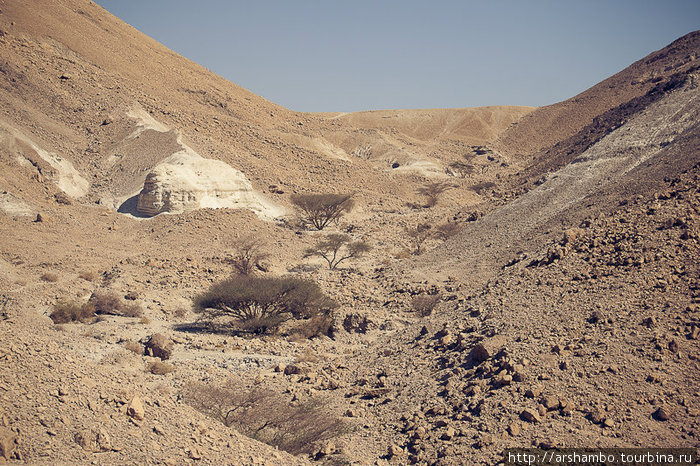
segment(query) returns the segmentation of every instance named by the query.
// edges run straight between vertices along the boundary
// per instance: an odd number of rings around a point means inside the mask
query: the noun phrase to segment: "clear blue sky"
[[[98,4],[171,49],[267,99],[294,110],[315,112],[407,108],[446,108],[494,105],[547,105],[571,97],[687,33],[700,28],[700,0],[419,0],[199,0],[97,0]]]

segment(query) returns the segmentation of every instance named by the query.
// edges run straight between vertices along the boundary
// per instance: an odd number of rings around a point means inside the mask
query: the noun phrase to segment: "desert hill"
[[[0,2],[0,407],[0,460],[38,464],[197,464],[495,464],[509,446],[698,446],[699,421],[698,210],[698,33],[691,33],[570,100],[544,108],[498,107],[307,114],[277,106],[185,59],[86,0]],[[193,311],[193,298],[232,274],[235,249],[249,234],[264,244],[266,256],[258,277],[285,275],[312,280],[336,302],[332,336],[287,333],[256,335],[210,325]],[[355,207],[327,230],[314,232],[300,224],[291,195],[317,192],[354,193]],[[328,232],[346,234],[372,248],[334,270],[304,253]],[[49,316],[67,302],[81,307],[89,301],[101,309],[97,317],[56,325]],[[441,188],[432,200],[426,193],[430,186]]]

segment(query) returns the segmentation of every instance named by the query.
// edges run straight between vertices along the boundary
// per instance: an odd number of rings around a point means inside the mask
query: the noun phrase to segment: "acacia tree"
[[[329,223],[338,221],[342,215],[351,210],[354,204],[352,198],[354,194],[336,194],[328,193],[326,194],[298,194],[292,195],[290,199],[292,203],[300,209],[302,220],[305,224],[309,224],[318,230],[323,230]]]
[[[347,259],[358,257],[372,249],[367,243],[360,241],[351,241],[349,235],[344,234],[334,233],[327,236],[312,247],[305,251],[304,257],[320,256],[328,263],[329,269],[335,269],[343,261]]]
[[[194,310],[208,319],[229,318],[240,331],[258,334],[262,334],[274,331],[284,322],[291,319],[311,319],[321,316],[329,317],[336,304],[321,291],[317,284],[311,281],[292,277],[259,277],[252,275],[235,275],[228,279],[213,285],[209,290],[194,298]]]
[[[233,255],[230,261],[239,274],[248,275],[254,272],[255,269],[266,271],[263,261],[269,257],[268,253],[264,251],[266,247],[265,243],[251,235],[248,235],[234,241],[233,246]]]
[[[430,182],[417,189],[418,194],[426,196],[427,200],[426,207],[432,207],[436,205],[440,196],[449,189],[453,187],[450,183],[442,181],[444,182]]]

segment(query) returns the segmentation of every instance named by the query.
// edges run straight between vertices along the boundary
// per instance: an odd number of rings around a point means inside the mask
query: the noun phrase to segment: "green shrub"
[[[257,334],[274,333],[283,322],[292,319],[310,319],[320,315],[329,315],[336,304],[322,292],[315,282],[291,277],[259,277],[248,275],[235,275],[225,281],[214,284],[208,291],[194,298],[194,310],[210,320],[221,318],[230,320],[234,327],[241,332]]]

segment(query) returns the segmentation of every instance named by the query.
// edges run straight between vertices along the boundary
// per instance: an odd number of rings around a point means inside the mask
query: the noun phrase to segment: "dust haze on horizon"
[[[324,112],[409,108],[451,108],[502,105],[542,106],[565,100],[700,26],[700,3],[690,0],[679,0],[663,3],[650,1],[530,2],[474,2],[444,1],[432,3],[413,1],[356,2],[286,1],[247,2],[214,0],[202,3],[156,0],[147,2],[98,0],[99,5],[173,50],[265,98],[295,111]]]

